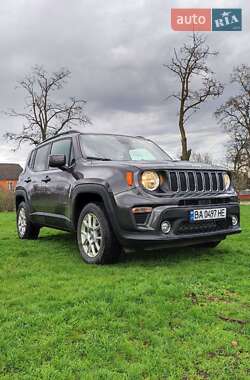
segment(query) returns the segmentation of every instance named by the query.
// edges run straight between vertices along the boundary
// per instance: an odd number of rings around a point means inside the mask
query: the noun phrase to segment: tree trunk
[[[185,160],[189,161],[191,154],[191,150],[192,149],[188,150],[187,145],[187,141],[185,129],[184,124],[184,114],[183,110],[184,108],[184,104],[181,104],[180,108],[179,121],[179,128],[181,136],[181,141],[182,149],[181,160]]]
[[[46,129],[45,128],[41,128],[42,140],[43,141],[45,141],[47,137]]]

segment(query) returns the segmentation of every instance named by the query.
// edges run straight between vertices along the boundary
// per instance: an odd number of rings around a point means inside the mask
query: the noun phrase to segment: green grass
[[[15,230],[15,217],[13,213],[0,213],[0,379],[59,379],[172,379],[176,380],[205,379],[250,379],[249,334],[249,306],[250,206],[242,206],[242,234],[230,237],[214,250],[174,249],[169,251],[127,254],[120,263],[112,266],[92,266],[84,264],[79,256],[75,241],[71,235],[44,228],[38,241],[18,241]],[[226,321],[220,317],[233,318]]]

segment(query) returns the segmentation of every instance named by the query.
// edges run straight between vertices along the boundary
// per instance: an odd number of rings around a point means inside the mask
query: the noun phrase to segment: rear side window
[[[40,171],[47,170],[48,168],[48,159],[50,148],[50,144],[47,144],[37,149],[34,165],[34,170],[36,171]]]
[[[59,154],[67,156],[66,157],[66,164],[68,165],[70,164],[71,148],[71,139],[62,139],[64,140],[60,140],[53,143],[50,155],[59,155]]]

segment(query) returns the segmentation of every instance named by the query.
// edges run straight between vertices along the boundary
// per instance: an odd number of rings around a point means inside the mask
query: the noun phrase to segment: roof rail
[[[138,135],[135,137],[139,138],[146,139],[144,136]]]
[[[58,137],[69,134],[80,133],[80,131],[74,130],[69,130],[64,132],[63,132],[50,137],[41,142],[39,145],[46,142]]]

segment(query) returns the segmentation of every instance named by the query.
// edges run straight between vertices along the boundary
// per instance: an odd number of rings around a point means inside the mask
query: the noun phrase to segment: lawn
[[[249,335],[250,297],[249,263],[250,253],[250,206],[242,206],[242,234],[230,237],[214,250],[174,249],[169,251],[130,253],[123,257],[119,264],[111,266],[92,266],[84,264],[79,256],[74,238],[68,234],[44,228],[38,241],[18,241],[15,230],[15,214],[0,212],[0,379],[56,379],[60,380],[81,379],[170,379],[178,380],[213,379],[250,379]]]

